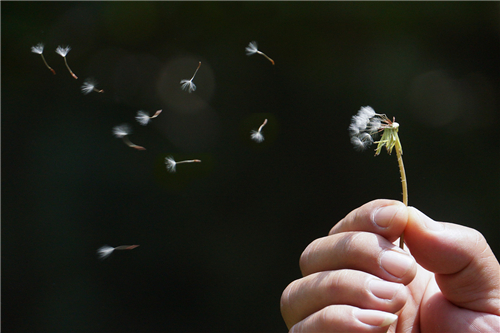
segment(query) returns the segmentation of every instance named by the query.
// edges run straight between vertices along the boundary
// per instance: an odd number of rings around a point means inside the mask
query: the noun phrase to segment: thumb
[[[435,279],[444,297],[452,303],[466,309],[500,315],[500,266],[482,234],[475,230],[470,228],[450,223],[437,222],[431,219],[413,207],[409,207],[408,222],[405,231],[405,242],[416,260],[421,266],[435,274]]]

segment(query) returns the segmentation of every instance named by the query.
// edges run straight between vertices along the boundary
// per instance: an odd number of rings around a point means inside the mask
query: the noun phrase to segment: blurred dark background
[[[347,130],[351,117],[364,105],[399,121],[409,188],[409,203],[434,218],[479,229],[499,256],[499,169],[500,5],[496,2],[2,2],[2,330],[10,332],[286,332],[278,307],[282,290],[300,275],[298,260],[303,249],[314,239],[325,236],[334,224],[353,209],[376,198],[402,199],[396,154],[374,157],[371,150],[359,154],[352,148]],[[147,148],[146,152],[133,150],[112,135],[112,127],[124,123],[132,125],[131,141]],[[141,244],[136,250],[116,252],[103,262],[97,259],[96,250],[103,245]],[[163,159],[169,154],[179,159],[201,158],[202,163],[179,165],[176,174],[167,173]],[[133,119],[138,110],[153,112],[162,108],[163,113],[144,128]],[[180,90],[179,80],[190,79],[199,61],[203,62],[194,82],[198,88],[192,95]],[[261,55],[245,56],[245,48],[252,39],[276,62],[275,67]],[[79,89],[86,78],[94,78],[105,92],[83,95]],[[54,52],[58,45],[72,46],[66,60],[79,79],[72,79],[61,57]],[[259,127],[265,117],[270,120],[263,131],[266,139],[261,145],[250,140],[250,131]],[[55,77],[29,48],[43,41],[45,59],[57,73]]]

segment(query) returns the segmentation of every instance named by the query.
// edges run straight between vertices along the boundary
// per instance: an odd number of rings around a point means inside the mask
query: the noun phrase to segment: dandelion
[[[65,64],[70,73],[73,77],[73,78],[78,79],[78,77],[73,73],[68,64],[66,58],[67,53],[71,50],[70,46],[67,46],[63,48],[62,46],[58,46],[55,52],[57,53],[64,58]]]
[[[42,43],[40,43],[35,46],[32,46],[31,49],[32,52],[40,55],[44,63],[49,70],[51,70],[54,75],[56,74],[55,70],[50,67],[46,61],[43,55],[44,48],[44,44]]]
[[[131,250],[139,246],[140,245],[124,245],[115,247],[107,246],[109,245],[104,245],[97,250],[97,253],[100,259],[103,260],[109,256],[115,250]]]
[[[165,162],[167,170],[170,172],[175,173],[176,171],[176,166],[177,164],[186,163],[200,162],[202,161],[197,159],[191,160],[187,160],[176,162],[172,156],[169,156],[165,158]]]
[[[403,197],[403,203],[408,206],[407,181],[402,156],[403,152],[401,143],[398,136],[399,124],[396,122],[394,117],[392,121],[384,114],[378,114],[369,106],[362,107],[354,117],[353,115],[349,130],[351,137],[351,142],[357,150],[364,150],[373,143],[377,143],[377,147],[375,151],[375,156],[379,155],[384,145],[389,155],[395,147],[401,177]],[[374,142],[371,137],[382,131],[382,136],[380,140]],[[400,238],[400,247],[404,249],[404,232]]]
[[[272,59],[262,52],[258,50],[256,41],[251,41],[245,49],[246,53],[248,56],[252,55],[256,53],[261,55],[265,57],[267,59],[274,65],[276,63]]]
[[[198,71],[201,65],[201,61],[200,61],[198,66],[194,73],[194,74],[190,80],[182,80],[180,81],[181,87],[181,89],[186,90],[190,93],[196,90],[196,85],[192,82]]]
[[[251,139],[257,142],[258,143],[262,142],[264,139],[264,137],[261,131],[262,131],[262,129],[267,123],[267,119],[264,120],[264,121],[257,131],[253,130],[251,132]]]
[[[105,91],[101,89],[101,90],[95,88],[96,84],[96,83],[94,80],[90,79],[86,79],[81,87],[81,89],[82,93],[86,95],[93,91],[100,93],[102,93]]]
[[[151,119],[158,117],[158,116],[162,111],[163,110],[158,110],[154,115],[150,117],[148,112],[140,110],[141,111],[138,111],[136,116],[135,118],[140,124],[144,126],[148,124]]]
[[[133,144],[128,138],[128,135],[131,134],[131,130],[129,125],[127,124],[123,124],[121,125],[115,126],[113,129],[113,134],[118,138],[122,138],[122,139],[126,145],[132,148],[139,150],[146,150],[144,147]]]

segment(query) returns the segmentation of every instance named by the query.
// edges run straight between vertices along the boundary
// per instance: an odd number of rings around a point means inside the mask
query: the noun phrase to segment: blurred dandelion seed
[[[133,143],[128,139],[128,135],[131,134],[131,130],[129,125],[127,124],[123,124],[121,125],[115,126],[113,129],[113,133],[117,138],[121,138],[127,146],[139,150],[147,150],[143,147],[137,145]]]
[[[262,129],[267,123],[267,119],[264,120],[264,121],[257,131],[253,130],[251,132],[251,139],[259,143],[263,141],[264,141],[264,137],[261,131],[262,131]]]
[[[196,85],[192,82],[196,75],[201,65],[201,61],[200,60],[199,64],[192,77],[190,80],[185,80],[185,79],[180,81],[181,87],[182,90],[186,90],[190,93],[196,90]]]
[[[375,156],[379,155],[384,145],[389,155],[395,147],[397,158],[400,171],[402,186],[403,203],[407,206],[408,202],[407,184],[405,171],[402,156],[403,152],[401,143],[398,135],[399,125],[393,117],[392,121],[384,114],[378,114],[370,106],[362,107],[352,118],[351,123],[348,129],[351,136],[351,142],[354,146],[356,150],[364,150],[373,143],[378,144],[375,152]],[[378,141],[373,141],[372,136],[382,132],[382,138]],[[400,237],[400,247],[404,249],[404,232]]]
[[[103,260],[109,256],[110,256],[113,251],[116,250],[131,250],[139,246],[140,245],[124,245],[115,247],[107,246],[109,245],[104,245],[97,250],[97,253],[100,259]]]
[[[93,91],[97,92],[98,93],[102,93],[105,91],[101,89],[101,90],[95,88],[96,84],[97,84],[94,80],[90,79],[86,79],[82,85],[81,88],[82,93],[86,95]]]
[[[197,159],[191,160],[187,160],[176,162],[172,156],[169,156],[165,158],[165,162],[167,170],[170,172],[175,173],[176,171],[176,165],[178,164],[187,163],[200,162],[202,161]]]
[[[146,126],[149,122],[152,119],[156,118],[162,111],[163,110],[158,110],[153,116],[149,116],[149,113],[145,111],[139,110],[135,118],[141,125]]]
[[[274,60],[269,57],[264,53],[258,50],[256,41],[251,41],[245,49],[247,57],[248,56],[250,56],[256,53],[261,55],[263,56],[270,61],[273,65],[275,64]]]
[[[43,43],[39,43],[35,46],[32,46],[31,49],[32,52],[40,55],[44,63],[49,70],[51,70],[54,75],[56,74],[55,70],[50,67],[46,61],[43,55],[44,48],[44,44]]]
[[[58,46],[55,52],[57,53],[64,58],[65,64],[70,73],[73,77],[73,78],[78,79],[78,78],[73,72],[70,68],[67,62],[66,56],[71,49],[71,47],[69,46],[64,47],[60,46]]]

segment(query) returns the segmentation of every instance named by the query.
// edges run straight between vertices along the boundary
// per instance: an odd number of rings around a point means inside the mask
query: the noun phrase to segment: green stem
[[[400,170],[402,186],[403,196],[403,202],[406,206],[408,205],[408,201],[407,184],[405,171],[402,156],[402,148],[400,144],[396,144],[395,148],[396,150],[399,168]],[[401,249],[404,249],[404,232],[403,232],[400,237],[400,243],[399,245]]]

